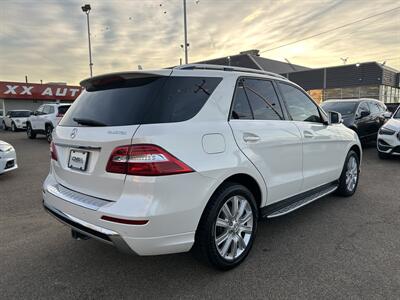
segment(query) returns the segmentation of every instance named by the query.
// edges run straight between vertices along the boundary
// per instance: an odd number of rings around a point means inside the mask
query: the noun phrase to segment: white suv
[[[54,131],[51,146],[51,170],[43,186],[44,207],[50,214],[71,227],[74,238],[92,237],[138,255],[155,255],[188,251],[193,247],[195,253],[219,269],[229,269],[241,263],[250,251],[256,232],[258,219],[281,216],[335,191],[342,196],[351,196],[357,188],[362,150],[356,133],[342,125],[340,114],[332,112],[327,116],[303,90],[285,78],[275,74],[249,69],[204,65],[187,65],[171,69],[108,74],[84,80],[80,83],[86,90],[75,102]]]
[[[44,134],[49,143],[51,142],[53,129],[57,126],[61,119],[72,104],[61,104],[57,103],[55,104],[45,104],[39,107],[29,118],[26,123],[27,136],[32,139],[36,138],[36,134]]]

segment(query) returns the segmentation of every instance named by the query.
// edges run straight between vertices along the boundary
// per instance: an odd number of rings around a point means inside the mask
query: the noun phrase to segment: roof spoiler
[[[111,73],[100,75],[85,79],[80,82],[80,85],[86,89],[95,88],[93,87],[100,86],[106,84],[132,79],[138,78],[159,77],[167,77],[171,75],[172,69],[163,69],[159,70],[137,71],[123,72],[119,72]]]

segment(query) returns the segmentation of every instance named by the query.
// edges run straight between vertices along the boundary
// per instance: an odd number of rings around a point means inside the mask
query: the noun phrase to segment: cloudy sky
[[[263,57],[280,60],[289,59],[292,63],[313,67],[331,66],[341,64],[340,57],[348,57],[348,63],[367,61],[386,61],[387,65],[400,69],[400,9],[297,43],[271,51],[267,50],[400,6],[400,2],[391,0],[286,0],[187,0],[189,43],[189,58],[190,62],[236,54],[243,50],[260,49]],[[86,18],[80,8],[86,2],[77,0],[22,0],[0,0],[0,80],[23,81],[26,74],[31,82],[63,81],[74,85],[89,75]],[[92,47],[94,67],[94,74],[136,69],[139,64],[146,69],[176,65],[184,55],[180,46],[183,42],[183,17],[181,0],[136,0],[124,1],[88,0],[92,7],[91,13]]]

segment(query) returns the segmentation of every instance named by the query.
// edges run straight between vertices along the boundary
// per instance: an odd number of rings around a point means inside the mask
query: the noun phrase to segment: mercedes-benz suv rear
[[[194,252],[218,268],[229,269],[241,263],[250,251],[256,233],[258,217],[276,217],[290,212],[334,191],[346,196],[352,195],[357,188],[361,150],[356,133],[342,126],[340,114],[333,112],[326,115],[303,90],[279,75],[253,70],[217,66],[189,65],[181,68],[108,74],[94,77],[80,82],[85,90],[72,105],[54,131],[51,146],[51,168],[43,187],[44,208],[51,214],[72,228],[73,237],[84,239],[91,237],[116,246],[121,250],[143,255],[154,255],[188,251],[193,247]]]

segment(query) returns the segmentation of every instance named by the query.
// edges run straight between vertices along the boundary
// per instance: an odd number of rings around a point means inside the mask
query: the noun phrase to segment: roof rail
[[[250,73],[260,74],[272,76],[277,78],[286,79],[288,79],[287,78],[281,75],[275,73],[262,70],[247,68],[231,66],[220,65],[204,64],[186,64],[188,65],[183,65],[174,67],[174,69],[187,70],[199,69],[208,70],[228,71],[232,71]]]

